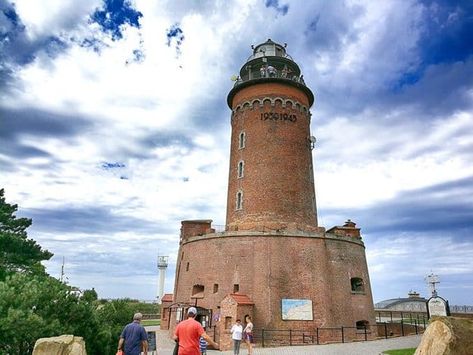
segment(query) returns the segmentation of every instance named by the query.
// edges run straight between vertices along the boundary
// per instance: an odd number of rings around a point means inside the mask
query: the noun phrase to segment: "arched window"
[[[243,130],[241,133],[240,131],[239,138],[239,149],[241,149],[245,147],[245,133]]]
[[[243,161],[239,161],[238,166],[238,170],[237,168],[238,172],[237,171],[238,178],[239,178],[243,177],[244,167],[244,163]]]
[[[242,209],[243,201],[243,193],[242,191],[238,191],[236,197],[236,209],[238,210]]]
[[[359,292],[361,293],[365,291],[364,288],[364,284],[363,279],[356,277],[352,278],[351,279],[351,291],[354,292]]]

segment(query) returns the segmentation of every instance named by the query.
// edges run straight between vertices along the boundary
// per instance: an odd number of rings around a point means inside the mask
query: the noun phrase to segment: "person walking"
[[[190,307],[187,312],[188,318],[178,324],[175,330],[174,334],[173,339],[178,341],[179,345],[178,355],[200,355],[200,350],[199,341],[201,337],[215,348],[218,349],[219,345],[212,340],[206,333],[201,324],[195,320],[197,313],[197,309],[194,307]]]
[[[247,315],[245,318],[246,323],[247,323],[243,332],[244,334],[244,338],[247,345],[248,351],[248,355],[252,355],[253,353],[253,325],[251,316]]]
[[[234,355],[239,355],[241,341],[242,339],[243,327],[240,319],[237,319],[235,324],[232,327],[230,331],[232,335],[232,337],[234,348]]]
[[[126,325],[121,333],[118,345],[118,351],[123,350],[125,355],[140,355],[142,350],[145,355],[146,355],[148,350],[148,340],[147,334],[144,328],[141,324],[142,317],[143,317],[141,313],[135,313],[133,317],[133,322]]]

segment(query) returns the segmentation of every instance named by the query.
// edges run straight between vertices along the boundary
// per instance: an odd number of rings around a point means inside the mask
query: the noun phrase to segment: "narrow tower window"
[[[204,297],[204,286],[199,284],[194,284],[192,290],[192,297]]]
[[[352,292],[358,292],[360,293],[364,292],[364,286],[363,279],[355,277],[356,278],[351,278],[351,288]]]
[[[239,284],[234,284],[233,289],[233,293],[238,293],[239,291]]]
[[[361,320],[356,322],[356,326],[357,330],[362,330],[369,328],[369,322],[366,320]]]
[[[238,210],[242,209],[243,199],[243,193],[242,191],[238,191],[237,193],[236,200],[236,209]]]
[[[239,149],[241,149],[245,147],[245,132],[241,131],[243,132],[240,132],[239,137]]]
[[[242,161],[241,160],[238,164],[238,178],[244,177],[243,176],[244,166],[244,162]]]

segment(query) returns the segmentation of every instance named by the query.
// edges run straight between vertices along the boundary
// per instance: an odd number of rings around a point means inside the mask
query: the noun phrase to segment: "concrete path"
[[[314,354],[319,355],[378,355],[387,350],[393,349],[414,348],[418,346],[421,339],[421,335],[410,336],[363,342],[322,345],[313,345],[288,347],[266,348],[254,347],[253,355],[310,355]],[[157,341],[158,355],[172,355],[174,346],[174,342],[170,339],[167,331],[157,330]],[[233,355],[233,351],[222,351],[209,350],[207,355]],[[246,347],[243,343],[239,355],[247,355],[247,351]],[[145,327],[149,331],[153,330],[160,327]],[[153,355],[150,351],[148,355]]]

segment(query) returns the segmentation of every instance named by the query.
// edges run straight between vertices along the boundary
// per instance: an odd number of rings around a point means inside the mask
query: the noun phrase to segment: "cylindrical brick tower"
[[[351,220],[327,230],[318,225],[311,151],[315,142],[310,133],[310,108],[315,100],[312,92],[305,84],[299,67],[286,52],[285,47],[270,40],[253,48],[253,53],[243,66],[226,100],[232,111],[231,120],[232,128],[226,226],[224,231],[212,227],[212,221],[208,219],[182,221],[179,251],[177,256],[174,294],[172,304],[163,309],[162,328],[169,327],[171,332],[191,305],[197,307],[197,318],[218,341],[222,350],[231,348],[231,336],[229,329],[236,319],[251,315],[258,335],[263,330],[290,332],[295,330],[316,336],[317,342],[340,341],[339,332],[332,329],[343,327],[344,340],[357,340],[376,337],[377,330],[364,245],[359,229]],[[320,330],[320,336],[313,333],[316,329]]]
[[[227,230],[293,230],[314,231],[317,226],[317,217],[311,152],[313,141],[310,134],[310,108],[314,100],[312,92],[305,84],[298,66],[286,52],[285,47],[270,40],[253,48],[253,53],[242,67],[238,78],[227,99],[228,104],[232,110],[232,130],[227,209]]]

